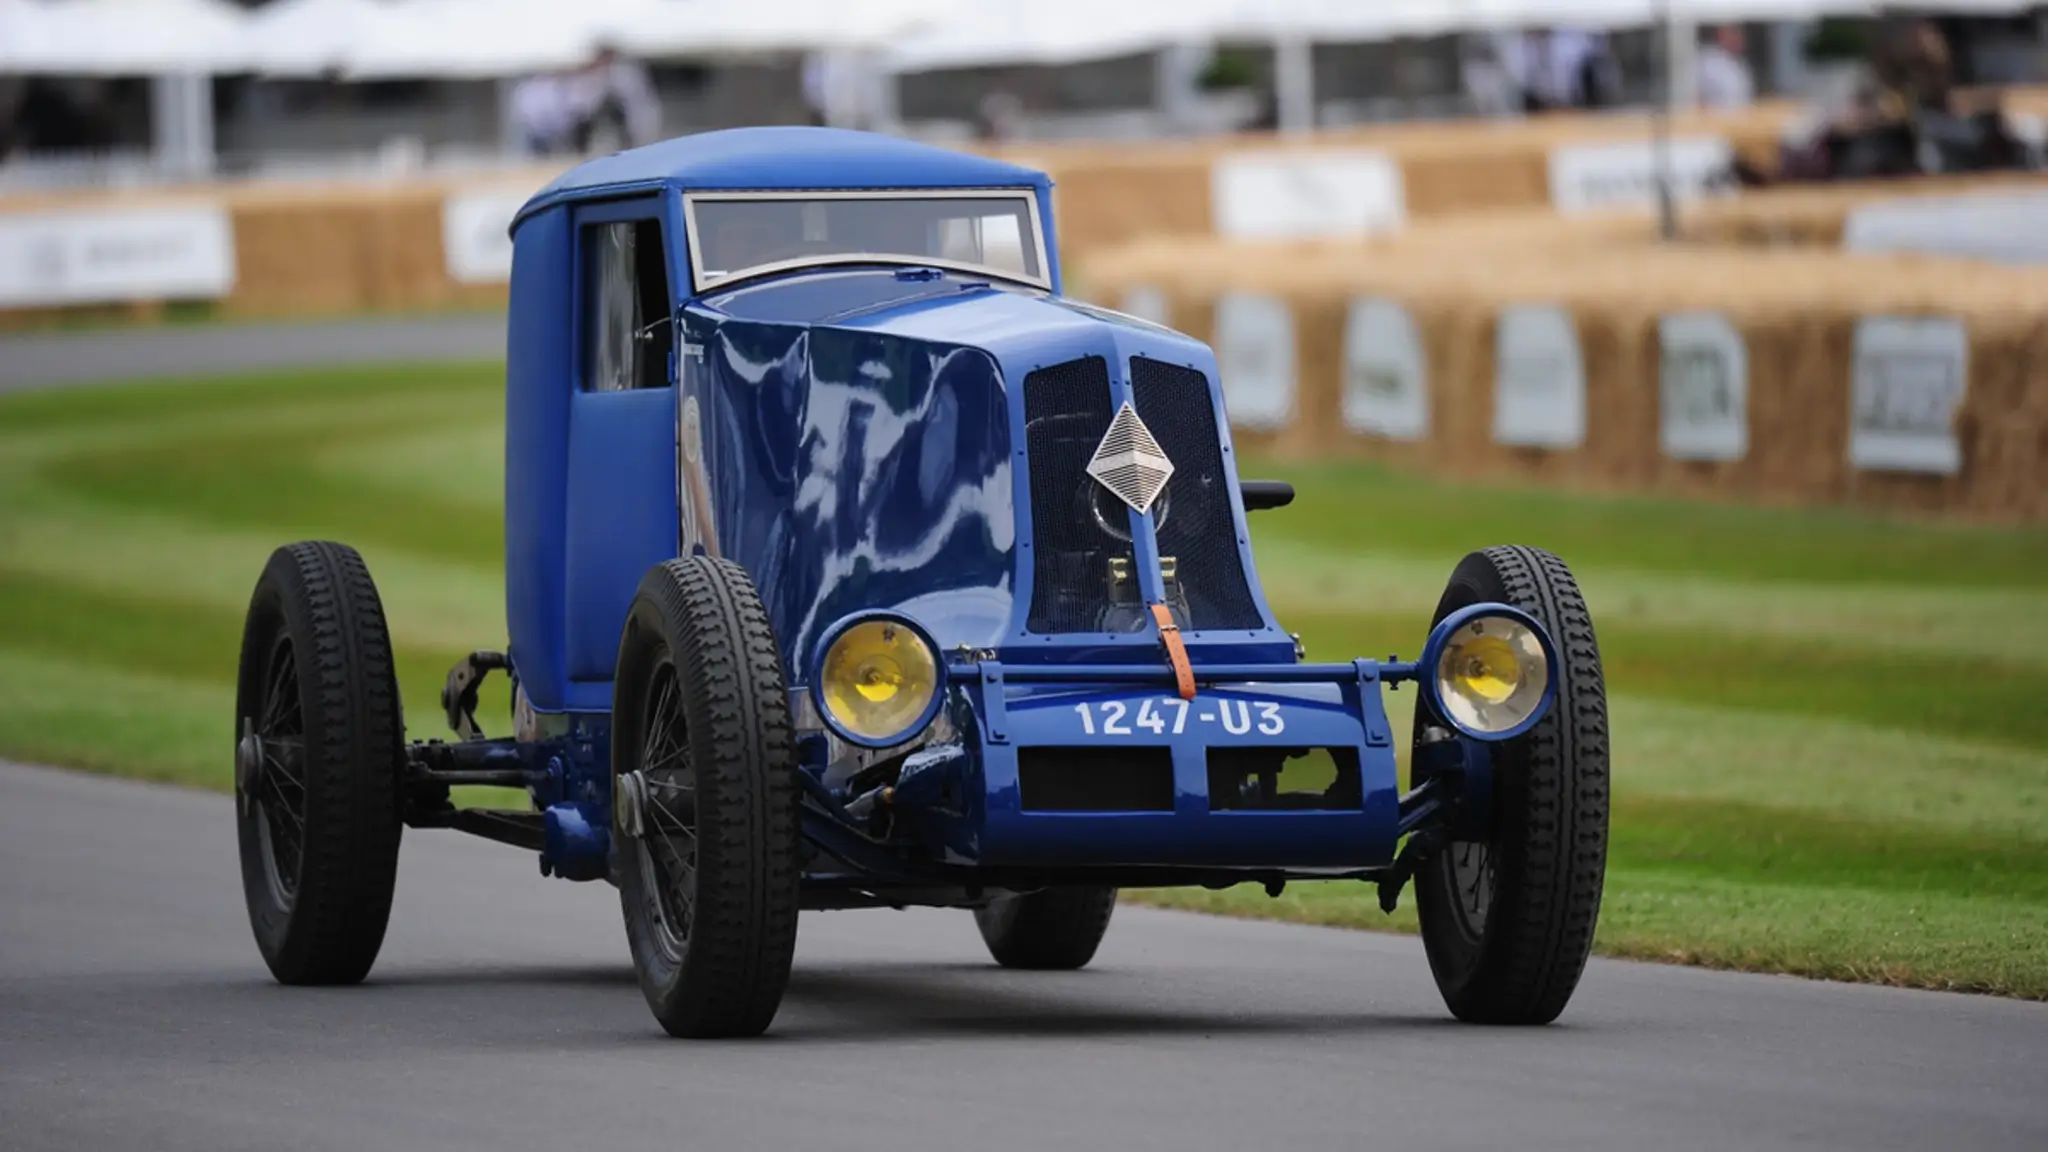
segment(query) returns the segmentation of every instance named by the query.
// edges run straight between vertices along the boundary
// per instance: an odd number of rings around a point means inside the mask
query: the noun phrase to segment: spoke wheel
[[[1496,882],[1493,853],[1487,843],[1460,841],[1449,844],[1445,850],[1446,864],[1449,869],[1454,900],[1450,904],[1457,926],[1466,939],[1476,944],[1483,939],[1488,913],[1492,905]]]
[[[276,979],[286,984],[351,984],[364,979],[381,948],[389,917],[401,831],[402,723],[388,632],[378,595],[360,555],[344,545],[314,541],[277,549],[258,580],[245,621],[238,679],[235,742],[236,809],[245,901],[259,950]]]
[[[1434,620],[1475,602],[1503,602],[1534,616],[1554,640],[1558,662],[1553,674],[1558,692],[1551,710],[1522,736],[1489,745],[1493,770],[1489,841],[1446,843],[1424,860],[1415,877],[1418,918],[1433,975],[1452,1014],[1465,1021],[1496,1024],[1544,1024],[1560,1015],[1583,974],[1601,904],[1608,835],[1608,726],[1603,674],[1590,614],[1569,570],[1559,558],[1534,548],[1502,547],[1471,553],[1456,568],[1439,604]],[[1449,726],[1419,697],[1414,728],[1419,747],[1427,728]]]
[[[756,1036],[771,1024],[787,984],[798,922],[798,817],[794,741],[780,653],[764,608],[744,570],[727,561],[690,556],[657,566],[645,576],[626,617],[614,683],[612,743],[615,778],[613,817],[622,911],[639,982],[654,1016],[668,1033],[684,1037]]]
[[[305,843],[306,791],[304,777],[304,709],[290,638],[280,634],[272,653],[258,720],[245,725],[244,745],[238,748],[238,755],[259,757],[242,782],[246,803],[259,819],[257,830],[267,878],[278,905],[288,910],[293,905]],[[249,733],[258,741],[248,745]]]
[[[687,730],[672,660],[664,660],[656,671],[648,706],[648,725],[631,796],[639,806],[638,834],[633,838],[634,854],[645,887],[644,898],[657,929],[656,938],[668,960],[681,963],[688,943],[697,890],[697,833],[694,777],[689,760]]]

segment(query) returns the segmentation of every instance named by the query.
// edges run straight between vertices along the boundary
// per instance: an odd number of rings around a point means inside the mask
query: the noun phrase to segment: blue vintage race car
[[[1476,550],[1456,564],[1417,659],[1311,664],[1261,595],[1246,513],[1289,503],[1287,484],[1239,480],[1213,352],[1186,335],[1064,297],[1045,174],[878,134],[765,127],[693,135],[581,163],[532,198],[512,223],[504,489],[508,652],[477,651],[452,669],[441,696],[453,740],[407,741],[380,597],[359,554],[338,542],[300,542],[275,551],[254,590],[240,660],[235,768],[245,893],[258,946],[276,978],[292,985],[360,982],[381,949],[403,827],[459,829],[535,851],[544,874],[617,886],[634,965],[654,1016],[677,1036],[759,1034],[771,1024],[787,981],[800,910],[927,905],[972,909],[995,961],[1016,968],[1078,968],[1097,951],[1120,887],[1352,880],[1377,884],[1385,908],[1413,878],[1428,957],[1452,1014],[1470,1021],[1541,1024],[1560,1014],[1584,969],[1602,892],[1607,832],[1607,724],[1601,665],[1588,609],[1563,561],[1527,546]],[[475,721],[478,682],[495,669],[513,681],[512,735],[486,738]],[[1414,685],[1411,787],[1402,791],[1383,690]],[[532,807],[497,812],[450,805],[451,785],[525,788]]]

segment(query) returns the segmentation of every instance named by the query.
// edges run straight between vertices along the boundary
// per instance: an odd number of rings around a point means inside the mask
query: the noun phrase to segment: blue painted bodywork
[[[801,695],[826,630],[848,614],[886,608],[917,620],[956,664],[939,735],[904,766],[893,794],[899,817],[878,833],[815,721],[801,725],[815,882],[849,869],[871,886],[959,880],[962,870],[1128,867],[1368,872],[1392,860],[1400,819],[1395,763],[1379,686],[1413,666],[1303,666],[1260,593],[1211,349],[1177,332],[1062,298],[1048,179],[1040,172],[885,137],[823,129],[777,128],[704,133],[581,164],[536,195],[515,219],[507,368],[506,541],[509,654],[519,688],[537,713],[565,718],[577,733],[532,759],[554,872],[587,879],[608,835],[611,776],[603,732],[619,631],[643,573],[671,556],[702,552],[739,561],[761,589],[793,685]],[[1286,735],[1199,722],[1186,731],[1090,732],[1076,703],[1137,709],[1174,696],[1159,632],[1033,634],[1024,626],[1035,580],[1022,379],[1033,370],[1086,356],[1108,362],[1112,406],[1130,400],[1132,356],[1194,368],[1210,383],[1240,558],[1261,623],[1255,629],[1183,633],[1197,672],[1226,671],[1192,706],[1220,712],[1242,701],[1271,707]],[[1053,291],[960,272],[882,264],[793,271],[691,294],[682,196],[693,189],[1027,188],[1038,200]],[[663,230],[678,347],[668,387],[593,393],[581,380],[578,229],[589,221],[657,220]],[[1020,748],[1151,745],[1172,750],[1173,810],[1156,812],[1025,812],[1018,801]],[[1358,757],[1360,800],[1338,811],[1211,811],[1207,750],[1278,743],[1347,749]],[[1164,596],[1153,519],[1128,513],[1138,585],[1148,603]]]
[[[907,284],[901,297],[870,303],[895,271],[821,272],[707,296],[684,305],[685,340],[705,353],[685,357],[680,390],[706,412],[706,459],[719,553],[743,563],[761,586],[789,666],[801,677],[823,628],[852,611],[891,606],[919,620],[944,647],[998,648],[1007,662],[1127,658],[1132,645],[1157,647],[1157,635],[1028,634],[1023,619],[1031,594],[1029,485],[1023,481],[1022,392],[1008,385],[1036,368],[1092,354],[1122,366],[1135,354],[1192,365],[1214,379],[1214,355],[1196,341],[1161,329],[1084,312],[1041,294],[947,273]],[[1247,643],[1269,657],[1291,658],[1292,643],[1267,613],[1264,629],[1221,637],[1190,631],[1186,642],[1199,655],[1243,657]],[[804,324],[753,319],[788,307],[783,292],[822,297],[830,287],[864,303]],[[1125,371],[1112,368],[1112,404],[1129,398]],[[680,541],[684,552],[713,543],[701,532]],[[1139,539],[1151,539],[1151,522],[1132,515]]]

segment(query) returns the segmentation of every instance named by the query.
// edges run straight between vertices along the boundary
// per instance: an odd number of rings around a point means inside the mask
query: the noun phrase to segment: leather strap
[[[1190,663],[1177,624],[1173,621],[1170,609],[1163,603],[1156,602],[1150,605],[1151,611],[1160,632],[1176,676],[1178,695],[1183,699],[1191,699],[1196,695],[1195,684]]]

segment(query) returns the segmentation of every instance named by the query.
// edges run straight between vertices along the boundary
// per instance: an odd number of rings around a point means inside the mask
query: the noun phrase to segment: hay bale
[[[1395,123],[1326,130],[1302,139],[1271,133],[1249,133],[1190,141],[1037,144],[979,149],[987,153],[1045,169],[1055,182],[1055,207],[1064,257],[1076,263],[1101,250],[1149,237],[1212,236],[1218,233],[1212,185],[1214,167],[1220,159],[1332,155],[1363,148],[1386,156],[1400,171],[1403,213],[1412,224],[1474,212],[1520,208],[1549,210],[1551,151],[1567,144],[1649,143],[1652,125],[1647,113],[1562,114],[1526,119]],[[1797,109],[1774,101],[1738,112],[1685,111],[1671,119],[1674,135],[1725,137],[1738,152],[1771,144]]]
[[[238,266],[237,282],[223,309],[231,315],[252,317],[355,313],[367,309],[372,301],[370,282],[375,207],[353,194],[308,195],[249,198],[233,207]]]
[[[1063,261],[1153,235],[1204,235],[1211,232],[1211,189],[1208,163],[1198,159],[1143,161],[1110,159],[1095,164],[1060,166],[1055,173],[1054,209]]]
[[[2048,271],[1922,257],[1643,244],[1574,250],[1555,236],[1523,249],[1498,242],[1524,223],[1501,217],[1501,234],[1461,250],[1450,235],[1322,245],[1150,241],[1101,255],[1090,267],[1090,286],[1113,307],[1130,287],[1155,286],[1170,300],[1173,323],[1198,338],[1213,339],[1216,300],[1230,291],[1270,293],[1294,309],[1297,424],[1241,437],[1251,448],[1412,461],[1455,475],[1518,479],[1616,491],[1650,491],[1767,503],[1845,503],[1971,518],[2032,521],[2047,517],[2038,450],[2048,432],[2048,284]],[[1850,460],[1856,333],[1865,316],[1960,316],[1970,336],[1968,384],[1954,422],[1965,466],[1955,475],[1858,469]],[[1745,452],[1734,460],[1676,460],[1661,448],[1661,317],[1700,310],[1723,314],[1741,335],[1747,366]],[[1578,448],[1542,449],[1499,443],[1494,434],[1500,316],[1531,302],[1568,310],[1585,376],[1585,440]],[[1343,423],[1342,317],[1359,297],[1392,298],[1413,316],[1427,366],[1431,423],[1420,441],[1392,441],[1353,433]],[[1622,224],[1582,225],[1596,235]]]
[[[2000,173],[1976,175],[1945,175],[1849,183],[1787,186],[1750,190],[1737,197],[1688,206],[1682,219],[1686,235],[1705,242],[1754,246],[1839,247],[1848,220],[1859,208],[1873,204],[1954,197],[1959,194],[2048,188],[2048,179],[2037,173]]]

